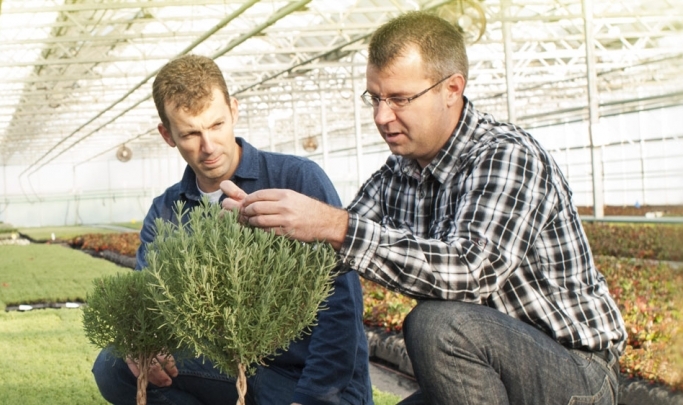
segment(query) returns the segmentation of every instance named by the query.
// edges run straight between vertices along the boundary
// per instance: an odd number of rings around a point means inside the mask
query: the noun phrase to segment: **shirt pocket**
[[[455,234],[455,224],[452,215],[445,215],[438,218],[433,218],[430,224],[429,236],[428,234],[427,237],[443,241],[447,241],[453,238]]]

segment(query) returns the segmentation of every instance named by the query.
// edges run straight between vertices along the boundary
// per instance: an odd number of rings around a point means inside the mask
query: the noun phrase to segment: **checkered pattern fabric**
[[[580,219],[571,199],[572,193],[556,162],[528,133],[513,125],[495,121],[494,117],[478,112],[466,98],[462,114],[454,133],[435,159],[423,169],[414,161],[393,155],[364,185],[347,209],[350,215],[348,233],[340,254],[342,261],[368,279],[418,299],[460,300],[489,306],[536,327],[567,347],[598,351],[615,345],[621,353],[626,336],[623,320],[602,275],[597,271]]]

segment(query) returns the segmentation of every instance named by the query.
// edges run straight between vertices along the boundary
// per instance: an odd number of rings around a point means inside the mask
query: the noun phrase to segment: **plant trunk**
[[[247,389],[247,380],[244,365],[239,361],[238,366],[239,374],[237,379],[236,386],[239,395],[237,405],[246,405],[245,400]]]
[[[136,401],[137,405],[146,405],[147,397],[148,374],[153,357],[139,356],[138,362],[139,374],[137,378],[137,394]]]

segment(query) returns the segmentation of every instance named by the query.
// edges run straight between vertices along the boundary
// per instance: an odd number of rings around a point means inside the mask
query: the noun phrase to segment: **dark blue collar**
[[[243,139],[236,136],[235,141],[242,149],[241,157],[236,171],[231,178],[246,179],[258,179],[260,171],[258,156],[259,151]],[[187,164],[180,185],[180,194],[189,200],[200,201],[201,195],[197,186],[197,182],[196,175],[190,166]]]

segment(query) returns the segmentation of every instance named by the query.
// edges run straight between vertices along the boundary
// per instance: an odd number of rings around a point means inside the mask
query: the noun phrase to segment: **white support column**
[[[646,125],[642,117],[643,112],[638,112],[639,130],[639,148],[640,162],[641,192],[641,196],[640,205],[646,205],[646,183],[645,179],[646,175],[645,156],[645,143],[643,135],[646,129]]]
[[[275,142],[273,130],[274,130],[274,118],[272,115],[270,99],[268,99],[268,105],[267,103],[268,112],[268,116],[267,120],[268,124],[268,128],[269,150],[272,152],[276,151],[275,150]]]
[[[302,155],[301,149],[299,117],[298,114],[295,95],[293,93],[291,98],[292,110],[292,121],[293,125],[294,149],[294,154],[298,156]]]
[[[2,174],[3,182],[3,192],[4,200],[0,208],[0,222],[7,222],[7,213],[9,206],[8,194],[7,187],[7,167],[5,163],[0,167],[2,167],[3,175]]]
[[[503,22],[502,31],[504,42],[505,68],[507,93],[508,122],[512,123],[516,122],[515,96],[514,75],[513,77],[514,66],[512,56],[514,52],[512,48],[512,38],[510,16],[510,0],[501,0],[502,13],[505,18]]]
[[[249,143],[251,143],[252,135],[252,131],[251,112],[251,108],[245,108],[246,112],[247,127],[248,131],[244,138]]]
[[[326,116],[326,101],[324,96],[325,94],[321,85],[319,88],[320,106],[321,133],[322,161],[322,166],[324,171],[327,172],[329,164],[329,153],[328,132]]]
[[[599,104],[597,84],[597,78],[593,40],[593,11],[592,0],[582,0],[582,5],[584,16],[584,36],[586,55],[587,78],[588,92],[589,118],[589,135],[591,154],[593,197],[594,217],[599,218],[604,217],[604,198],[603,183],[602,160],[602,151],[600,147],[596,147],[595,141],[599,136],[599,125],[600,121],[599,110]]]

